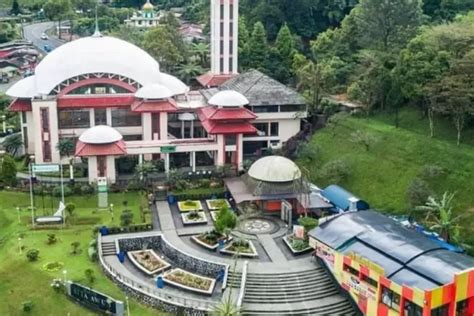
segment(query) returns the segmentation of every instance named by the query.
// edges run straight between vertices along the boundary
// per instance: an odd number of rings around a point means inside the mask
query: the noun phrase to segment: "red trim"
[[[411,301],[413,301],[413,290],[411,288],[404,286],[402,288],[402,296],[406,298]]]
[[[11,102],[11,103],[8,108],[8,111],[15,112],[31,112],[32,110],[32,104],[30,99],[20,99],[18,98]]]
[[[210,72],[208,72],[196,78],[196,79],[202,86],[207,88],[220,86],[230,79],[236,75],[234,74],[214,74]]]
[[[257,130],[251,123],[243,122],[215,122],[208,120],[201,122],[202,126],[206,130],[208,134],[256,134]]]
[[[133,95],[125,94],[120,95],[104,95],[82,96],[65,96],[58,98],[57,103],[57,108],[95,108],[118,107],[128,107],[134,102],[135,98]]]
[[[127,90],[132,93],[136,92],[137,89],[133,86],[125,82],[116,79],[106,78],[88,78],[90,79],[86,79],[78,81],[68,86],[63,89],[58,93],[58,97],[61,97],[78,88],[89,85],[102,83],[103,84],[108,84],[117,86]]]
[[[200,120],[204,120],[208,119],[217,121],[218,120],[252,120],[258,117],[251,111],[245,108],[240,107],[238,108],[219,108],[212,106],[208,106],[203,108],[202,108],[197,111]]]
[[[177,105],[175,100],[171,98],[163,100],[146,101],[144,100],[137,100],[131,104],[131,110],[134,112],[146,113],[147,112],[153,113],[168,112],[174,112],[178,111]]]
[[[467,295],[469,297],[474,298],[474,270],[473,270],[469,272],[468,280],[468,284]],[[474,302],[473,303],[474,305]],[[473,308],[474,310],[474,307]]]
[[[76,145],[76,149],[75,156],[83,157],[94,156],[110,156],[123,155],[127,154],[124,141],[122,140],[113,143],[105,144],[87,144],[82,142],[78,140]]]

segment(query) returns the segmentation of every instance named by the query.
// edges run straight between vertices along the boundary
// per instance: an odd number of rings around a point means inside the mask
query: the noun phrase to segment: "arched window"
[[[130,91],[122,87],[116,85],[104,83],[94,83],[96,84],[92,84],[83,86],[76,88],[68,93],[68,95],[89,95],[110,94],[126,94],[130,93]]]

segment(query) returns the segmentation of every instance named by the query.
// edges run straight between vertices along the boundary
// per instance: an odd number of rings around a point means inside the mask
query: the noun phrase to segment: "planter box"
[[[208,295],[212,295],[215,286],[216,280],[211,278],[206,277],[191,273],[181,269],[177,268],[164,273],[163,278],[164,282],[182,289],[194,292]],[[189,285],[182,284],[177,280],[172,280],[169,278],[177,273],[182,273],[186,275],[191,277],[209,281],[209,285],[207,289],[202,289],[193,287]]]
[[[199,236],[192,236],[191,239],[193,241],[199,245],[210,250],[214,251],[218,248],[219,244],[217,243],[213,244],[215,245],[210,245],[202,241],[197,237]],[[230,235],[226,242],[227,243],[231,241],[232,241],[233,237],[231,236]]]
[[[181,212],[200,211],[203,209],[201,202],[197,200],[194,200],[192,201],[194,205],[185,205],[186,201],[182,201],[178,202],[178,207],[180,211]]]
[[[205,213],[203,212],[198,212],[199,218],[195,219],[190,219],[187,217],[189,214],[190,213],[185,213],[181,214],[181,217],[184,225],[190,225],[203,224],[207,224],[207,217]]]
[[[255,247],[252,242],[253,241],[247,240],[248,244],[249,242],[250,250],[252,252],[247,253],[239,252],[238,256],[243,257],[254,258],[258,257],[258,254]],[[232,255],[236,255],[238,253],[235,251],[229,250],[230,246],[231,248],[232,243],[230,243],[230,244],[223,248],[220,252],[224,254]]]
[[[154,251],[149,249],[150,250],[143,250],[133,251],[127,252],[127,257],[131,260],[133,264],[143,272],[148,275],[152,275],[160,273],[172,266],[167,262],[158,256]],[[150,256],[154,258],[163,266],[159,268],[152,271],[149,270],[138,261],[134,256],[134,254],[137,254],[143,252],[148,252]]]
[[[309,243],[307,248],[301,250],[297,250],[293,248],[292,247],[292,242],[288,239],[294,235],[287,235],[283,237],[283,240],[287,247],[289,248],[293,255],[299,255],[307,252],[313,249],[309,246]]]
[[[214,199],[212,200],[206,200],[206,204],[209,210],[218,210],[223,208],[222,205],[214,205],[217,204],[225,204],[230,210],[231,206],[227,199]]]

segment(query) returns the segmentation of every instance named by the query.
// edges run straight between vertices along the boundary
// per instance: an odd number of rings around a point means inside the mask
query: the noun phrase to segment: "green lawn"
[[[457,212],[474,209],[474,147],[470,144],[462,144],[458,147],[455,143],[455,138],[448,121],[438,125],[438,136],[433,139],[429,137],[427,120],[421,120],[419,114],[412,110],[403,110],[401,117],[401,127],[397,129],[393,125],[393,118],[382,115],[366,118],[360,118],[350,117],[337,127],[333,136],[329,128],[316,132],[311,141],[312,146],[317,145],[322,149],[318,163],[299,160],[300,164],[305,166],[309,171],[313,181],[323,187],[329,184],[320,174],[321,166],[331,160],[340,159],[346,162],[350,170],[350,175],[347,180],[340,184],[360,197],[368,201],[372,207],[388,212],[407,213],[406,190],[413,178],[418,176],[425,165],[438,165],[445,170],[444,176],[429,183],[437,194],[441,194],[445,191],[457,192],[456,199]],[[368,132],[375,136],[378,140],[369,151],[351,141],[351,134],[358,130]],[[472,137],[473,131],[466,131],[466,136]]]
[[[53,278],[63,278],[62,272],[47,272],[43,270],[43,265],[48,262],[57,261],[63,262],[69,279],[85,283],[84,271],[89,268],[94,270],[97,279],[91,286],[124,302],[125,298],[121,290],[102,274],[98,263],[91,262],[87,255],[88,244],[92,237],[92,224],[74,225],[63,230],[42,230],[32,231],[28,229],[30,214],[25,209],[21,213],[20,224],[18,220],[17,205],[27,206],[30,198],[27,194],[12,192],[0,192],[0,296],[2,300],[0,307],[0,315],[23,315],[20,309],[22,301],[32,300],[34,306],[31,315],[93,315],[95,314],[72,302],[64,295],[55,293],[49,286]],[[75,202],[78,206],[76,217],[76,222],[94,222],[94,224],[118,224],[120,212],[123,208],[122,204],[123,200],[128,200],[128,208],[134,210],[134,224],[142,223],[139,214],[139,198],[137,193],[110,194],[110,202],[115,204],[115,214],[113,222],[109,212],[95,212],[96,198],[91,196],[86,196],[67,198],[65,202]],[[131,315],[160,315],[157,311],[139,304],[131,299]],[[40,259],[36,262],[28,262],[25,256],[26,249],[35,248],[40,249]],[[80,241],[82,253],[72,256],[70,244],[75,241]],[[56,244],[50,245],[46,243],[48,233],[55,233],[58,239]],[[18,235],[23,234],[22,244],[25,248],[22,254],[19,253]]]

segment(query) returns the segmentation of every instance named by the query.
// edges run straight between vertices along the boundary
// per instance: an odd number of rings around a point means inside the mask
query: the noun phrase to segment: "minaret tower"
[[[198,81],[205,87],[215,87],[220,85],[230,78],[238,73],[238,23],[239,17],[238,0],[211,0],[211,52],[211,72],[198,77]]]

